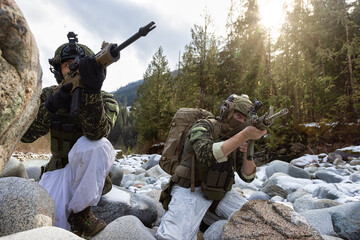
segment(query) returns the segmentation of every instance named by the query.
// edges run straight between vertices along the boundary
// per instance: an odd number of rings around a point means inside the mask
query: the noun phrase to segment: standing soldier
[[[196,239],[199,226],[208,209],[215,213],[219,217],[226,219],[230,218],[233,213],[241,208],[241,200],[239,195],[234,191],[230,191],[234,182],[234,171],[236,171],[243,180],[250,183],[255,177],[256,171],[256,167],[252,158],[248,159],[245,153],[242,158],[240,152],[246,152],[245,145],[248,140],[261,138],[266,132],[266,130],[260,130],[253,126],[247,126],[246,120],[249,116],[249,112],[253,104],[246,95],[239,96],[234,94],[224,100],[220,110],[220,118],[212,119],[201,119],[194,123],[188,132],[184,145],[181,159],[185,159],[175,168],[175,173],[171,178],[169,183],[162,192],[160,199],[163,203],[164,208],[168,209],[163,217],[157,233],[157,239],[172,239],[183,240]],[[195,158],[195,167],[194,192],[190,191],[192,167],[193,158]]]
[[[90,206],[96,206],[102,195],[110,191],[112,185],[108,175],[109,170],[115,159],[114,149],[106,137],[115,123],[119,110],[117,103],[111,94],[101,91],[102,84],[106,75],[106,70],[94,58],[94,54],[87,46],[77,43],[76,35],[68,33],[69,42],[62,45],[56,50],[54,58],[50,59],[51,71],[54,75],[58,84],[62,82],[66,74],[70,72],[68,65],[76,58],[80,58],[79,71],[83,86],[81,90],[80,108],[81,112],[76,116],[71,116],[69,112],[72,99],[70,92],[73,83],[64,84],[59,90],[54,93],[55,86],[44,88],[40,98],[41,102],[36,118],[21,140],[22,142],[29,143],[50,132],[52,158],[45,168],[40,183],[49,193],[55,201],[56,211],[55,225],[73,231],[77,234],[89,237],[94,235],[107,225],[104,221],[95,217],[90,210]]]

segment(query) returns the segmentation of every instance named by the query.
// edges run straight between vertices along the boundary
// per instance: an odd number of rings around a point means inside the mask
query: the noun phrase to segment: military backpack
[[[200,119],[205,118],[214,117],[213,114],[206,110],[199,108],[179,108],[173,117],[168,135],[161,158],[159,164],[162,169],[169,174],[172,175],[175,173],[175,168],[178,166],[182,159],[181,159],[183,148],[188,130],[189,130],[193,123]]]

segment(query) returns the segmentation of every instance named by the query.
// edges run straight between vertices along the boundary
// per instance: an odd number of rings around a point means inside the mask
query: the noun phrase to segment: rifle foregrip
[[[253,159],[254,155],[254,148],[255,140],[252,140],[252,139],[248,141],[247,154],[247,160],[251,161]]]
[[[80,114],[81,108],[81,92],[79,87],[78,87],[73,91],[72,95],[72,99],[70,107],[71,107],[70,112],[70,116],[73,117],[78,116]]]

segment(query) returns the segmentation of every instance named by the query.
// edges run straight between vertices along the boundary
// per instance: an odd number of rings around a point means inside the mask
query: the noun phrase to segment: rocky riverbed
[[[339,149],[329,154],[307,155],[294,159],[289,163],[277,160],[257,168],[257,178],[251,183],[245,183],[237,176],[233,189],[241,195],[243,200],[243,206],[231,219],[215,221],[204,233],[199,231],[199,237],[206,239],[242,239],[250,234],[255,238],[264,237],[268,239],[291,238],[292,234],[303,234],[304,239],[359,239],[360,225],[360,218],[358,214],[354,214],[360,207],[360,146]],[[108,226],[92,239],[103,239],[110,236],[116,236],[116,239],[153,239],[164,211],[158,200],[161,189],[167,182],[170,176],[159,167],[160,155],[155,154],[147,155],[135,155],[121,156],[120,151],[112,168],[113,175],[112,179],[113,189],[99,201],[98,206],[92,208],[94,214],[107,222]],[[5,172],[19,173],[23,169],[22,178],[30,178],[37,182],[40,175],[40,167],[48,161],[50,155],[43,155],[15,153],[8,165],[2,174],[8,177],[0,179],[0,183],[10,178]],[[37,231],[58,231],[50,227],[46,228],[42,227]],[[251,223],[247,228],[236,227],[236,222],[241,222],[242,226]],[[22,236],[23,232],[8,236]],[[247,220],[243,215],[254,216]],[[36,236],[36,229],[30,233]],[[0,219],[1,223],[6,223],[5,219]],[[130,223],[135,227],[127,227]],[[19,170],[11,171],[10,168]],[[270,209],[276,209],[273,213]],[[283,222],[280,227],[279,222]],[[259,229],[269,229],[264,231]],[[125,236],[134,236],[129,238]]]

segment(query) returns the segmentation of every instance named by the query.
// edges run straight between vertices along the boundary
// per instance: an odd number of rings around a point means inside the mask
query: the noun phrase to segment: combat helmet
[[[93,56],[94,52],[89,48],[85,45],[81,44],[78,44],[78,40],[77,36],[78,35],[73,32],[69,32],[67,35],[69,42],[63,44],[57,48],[55,52],[54,57],[49,59],[49,64],[51,65],[50,70],[54,75],[58,84],[60,84],[60,83],[64,78],[61,72],[61,63],[62,63],[70,59],[74,59],[77,57],[81,58],[87,56]]]
[[[231,94],[227,99],[223,101],[221,106],[220,107],[220,118],[221,122],[228,122],[231,118],[232,117],[235,110],[238,111],[247,117],[249,116],[250,109],[253,107],[253,104],[249,99],[248,95],[244,94],[240,96],[239,96],[235,94]]]

